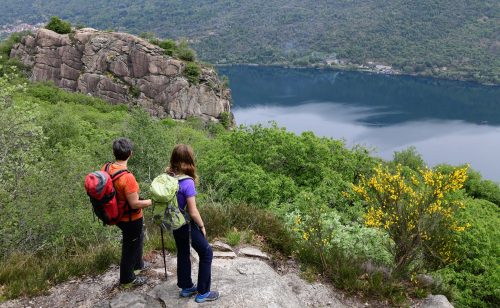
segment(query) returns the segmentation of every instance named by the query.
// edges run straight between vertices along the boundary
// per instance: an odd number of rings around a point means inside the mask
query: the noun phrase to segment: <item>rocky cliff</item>
[[[198,83],[190,83],[185,76],[186,63],[178,59],[165,55],[163,49],[140,38],[126,33],[104,32],[89,28],[84,28],[63,36],[47,29],[41,29],[30,35],[24,37],[20,43],[13,46],[10,56],[18,58],[22,63],[32,68],[31,81],[53,81],[57,86],[72,91],[77,91],[102,98],[114,104],[140,105],[153,115],[160,117],[170,116],[176,119],[184,119],[189,116],[197,116],[209,120],[218,119],[223,112],[230,113],[230,90],[223,86],[213,68],[202,67]]]

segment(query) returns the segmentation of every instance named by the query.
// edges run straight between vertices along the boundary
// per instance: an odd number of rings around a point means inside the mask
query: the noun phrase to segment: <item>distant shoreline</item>
[[[309,69],[328,70],[346,72],[355,72],[394,76],[403,76],[419,78],[426,78],[438,80],[471,83],[482,86],[493,87],[500,87],[500,83],[486,83],[473,79],[448,78],[436,75],[426,75],[414,73],[406,73],[393,69],[390,71],[384,71],[384,72],[377,70],[368,68],[365,66],[338,66],[318,65],[302,66],[282,64],[268,64],[246,63],[222,63],[224,64],[213,63],[212,65],[221,67],[236,66],[261,67],[272,67],[296,69]]]

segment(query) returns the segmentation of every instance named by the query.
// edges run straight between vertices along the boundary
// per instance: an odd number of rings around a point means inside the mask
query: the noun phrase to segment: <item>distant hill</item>
[[[20,20],[30,23],[45,21],[52,15],[57,15],[72,22],[102,29],[126,30],[133,33],[152,32],[163,38],[189,38],[201,59],[216,63],[241,63],[313,65],[329,60],[341,59],[348,63],[363,64],[370,62],[390,65],[403,72],[493,83],[500,83],[500,2],[496,0],[469,1],[463,0],[395,0],[391,1],[369,0],[254,0],[250,1],[220,0],[197,1],[193,0],[143,0],[88,0],[84,2],[75,0],[53,0],[35,1],[3,0],[0,16],[0,26]]]

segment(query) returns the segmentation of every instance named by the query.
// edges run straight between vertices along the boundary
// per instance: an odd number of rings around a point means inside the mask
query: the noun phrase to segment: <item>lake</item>
[[[430,167],[443,162],[454,165],[470,163],[472,168],[480,172],[485,178],[500,182],[500,86],[484,86],[472,83],[426,78],[328,70],[249,66],[218,66],[219,74],[228,76],[234,102],[233,109],[237,124],[248,125],[273,121],[293,132],[313,131],[316,135],[344,139],[348,147],[359,144],[372,149],[373,154],[388,160],[392,159],[394,152],[414,146]]]

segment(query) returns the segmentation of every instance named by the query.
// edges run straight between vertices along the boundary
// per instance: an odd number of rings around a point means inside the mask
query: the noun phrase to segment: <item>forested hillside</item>
[[[313,65],[335,59],[344,60],[348,63],[363,64],[370,62],[390,65],[403,72],[495,83],[500,83],[500,2],[493,0],[474,1],[456,0],[387,1],[335,0],[259,0],[251,1],[217,0],[212,1],[180,0],[163,1],[157,0],[136,1],[128,0],[91,0],[83,2],[75,0],[20,1],[4,0],[0,18],[0,26],[19,20],[30,23],[43,22],[53,15],[58,15],[75,23],[103,29],[126,30],[133,33],[152,32],[163,38],[189,38],[201,59],[216,63],[241,63]]]

